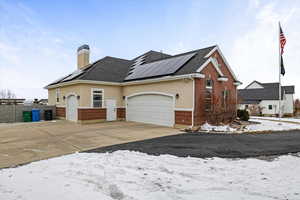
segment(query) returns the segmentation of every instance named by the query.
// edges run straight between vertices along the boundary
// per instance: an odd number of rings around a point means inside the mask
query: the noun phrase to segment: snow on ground
[[[281,122],[270,121],[257,119],[251,118],[250,120],[255,122],[259,122],[261,124],[252,124],[247,126],[247,130],[252,131],[269,131],[267,130],[278,131],[287,130],[300,129],[300,124],[296,124]]]
[[[79,153],[41,161],[19,167],[0,170],[0,199],[10,200],[14,199],[25,200],[51,200],[55,199],[72,200],[92,200],[96,199],[107,200],[115,199],[120,200],[135,199],[152,200],[161,199],[165,200],[172,199],[208,199],[221,200],[228,199],[232,200],[237,199],[257,200],[268,199],[300,199],[300,154],[281,156],[271,161],[255,159],[245,159],[235,160],[216,158],[210,159],[190,158],[181,158],[169,155],[153,156],[142,153],[126,151],[116,151],[118,152],[101,154],[93,153]]]
[[[223,125],[217,126],[211,125],[206,122],[206,123],[201,126],[201,130],[208,131],[212,131],[227,132],[231,132],[236,131],[235,129],[230,127],[229,125]]]
[[[300,118],[284,118],[270,117],[266,117],[254,116],[250,118],[253,119],[264,119],[275,120],[279,121],[280,120],[285,121],[296,122],[300,123]]]
[[[212,131],[221,132],[235,133],[248,132],[267,131],[278,131],[300,129],[300,124],[296,124],[284,122],[280,122],[264,120],[257,118],[251,118],[250,121],[257,122],[259,122],[259,124],[253,124],[247,125],[244,131],[240,131],[231,127],[227,125],[218,126],[214,126],[207,123],[201,126],[201,130],[206,131]]]

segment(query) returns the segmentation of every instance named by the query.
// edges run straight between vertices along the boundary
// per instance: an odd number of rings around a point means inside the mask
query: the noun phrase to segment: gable
[[[253,82],[249,84],[249,85],[244,88],[246,89],[263,89],[264,88],[259,82],[255,81],[253,81]]]
[[[220,77],[226,76],[229,78],[233,79],[234,81],[238,81],[237,77],[236,77],[228,63],[225,58],[218,46],[217,46],[211,50],[205,57],[207,59],[205,63],[198,68],[197,72],[201,72],[204,68],[208,66],[209,63],[212,63],[214,67],[218,73]]]

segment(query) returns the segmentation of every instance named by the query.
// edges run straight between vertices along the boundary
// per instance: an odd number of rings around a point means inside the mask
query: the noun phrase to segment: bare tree
[[[0,98],[3,99],[12,99],[16,98],[15,92],[14,94],[10,89],[1,89],[0,92]]]

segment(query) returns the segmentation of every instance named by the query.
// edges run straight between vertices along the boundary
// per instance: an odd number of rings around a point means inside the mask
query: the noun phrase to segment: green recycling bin
[[[32,121],[31,112],[32,111],[23,111],[23,121],[26,122],[31,122]]]

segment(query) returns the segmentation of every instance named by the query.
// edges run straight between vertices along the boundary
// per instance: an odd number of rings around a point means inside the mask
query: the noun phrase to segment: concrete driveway
[[[177,129],[147,124],[131,122],[111,122],[83,125],[65,121],[58,121],[54,122],[23,123],[19,124],[0,124],[0,168],[10,167],[34,161],[72,153],[101,147],[130,142],[171,135],[180,133],[181,132]]]

